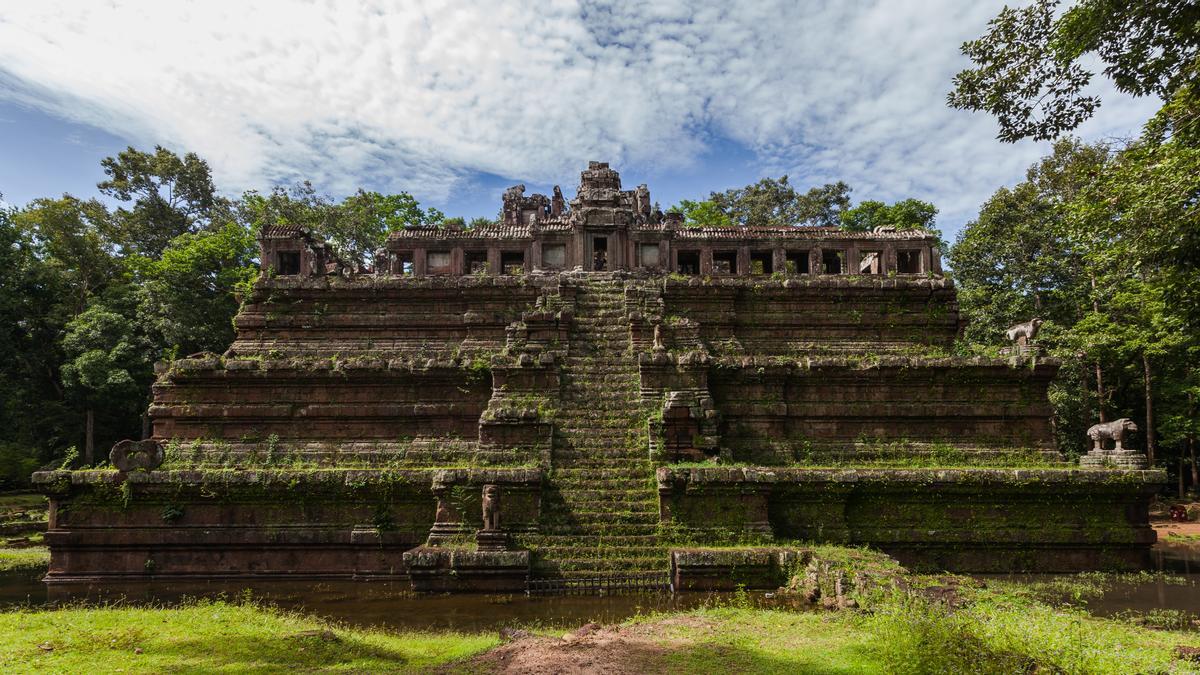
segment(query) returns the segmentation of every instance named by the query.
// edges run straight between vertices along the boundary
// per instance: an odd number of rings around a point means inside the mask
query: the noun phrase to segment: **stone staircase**
[[[562,385],[549,482],[543,496],[541,535],[536,538],[535,577],[584,577],[666,571],[669,566],[667,552],[658,545],[658,498],[653,465],[648,456],[645,413],[640,404],[638,367],[631,349],[629,325],[625,315],[623,282],[601,274],[580,281],[568,353],[561,371]]]

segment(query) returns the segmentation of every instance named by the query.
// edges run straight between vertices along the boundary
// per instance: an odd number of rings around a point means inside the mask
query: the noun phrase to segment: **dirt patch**
[[[665,654],[690,645],[690,639],[678,635],[682,632],[713,629],[712,623],[699,617],[679,616],[655,622],[623,626],[604,626],[589,624],[559,637],[523,637],[501,645],[470,660],[447,668],[444,672],[557,674],[577,674],[636,675],[663,670]]]

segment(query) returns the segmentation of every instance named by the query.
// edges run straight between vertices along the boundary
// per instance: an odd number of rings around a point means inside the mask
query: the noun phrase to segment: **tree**
[[[239,206],[241,217],[256,232],[265,226],[286,224],[303,226],[329,241],[344,255],[353,260],[365,261],[374,250],[383,245],[389,232],[401,229],[407,225],[435,225],[442,222],[444,215],[437,209],[422,209],[416,199],[407,193],[386,195],[376,192],[360,191],[337,204],[330,196],[318,194],[310,183],[305,182],[288,189],[276,187],[266,196],[251,191],[244,195]]]
[[[84,201],[65,194],[61,199],[36,199],[25,208],[11,213],[12,223],[28,235],[31,249],[58,276],[65,302],[62,310],[73,316],[83,310],[92,295],[99,292],[115,278],[120,278],[120,265],[113,253],[114,244],[107,234],[111,226],[110,214],[102,204],[95,200]]]
[[[62,326],[62,300],[68,296],[62,275],[39,257],[38,247],[29,231],[16,224],[17,209],[0,207],[0,351],[5,355],[0,360],[0,427],[5,431],[0,437],[0,485],[20,485],[27,481],[31,472],[48,460],[56,450],[70,444],[74,438],[75,419],[63,401],[63,392],[58,370],[61,360],[58,339]]]
[[[849,207],[850,187],[841,181],[813,188],[802,194],[794,191],[786,175],[778,179],[766,178],[745,187],[710,193],[709,199],[700,201],[684,200],[670,210],[684,215],[686,225],[690,227],[766,226],[777,227],[804,225],[837,226],[841,213]]]
[[[1200,54],[1200,4],[1186,0],[1147,0],[1135,3],[1112,0],[1081,0],[1056,17],[1059,0],[1038,0],[1025,8],[1005,8],[989,24],[989,32],[981,38],[964,43],[961,49],[977,66],[956,74],[948,102],[956,108],[989,112],[1000,122],[999,138],[1010,143],[1023,138],[1050,139],[1074,129],[1100,107],[1099,97],[1083,94],[1093,75],[1081,63],[1086,58],[1096,57],[1105,64],[1104,72],[1121,91],[1138,96],[1157,95],[1170,100],[1180,88],[1197,85],[1197,58]]]
[[[753,184],[719,193],[711,193],[709,201],[735,224],[745,226],[791,226],[803,224],[824,225],[836,225],[839,214],[849,206],[849,186],[842,182],[812,188],[803,195],[796,192],[785,175],[778,179],[764,178]]]
[[[95,463],[95,421],[97,409],[111,414],[131,416],[138,414],[145,397],[143,391],[151,370],[148,347],[129,318],[132,312],[96,303],[67,323],[62,343],[65,359],[61,369],[67,395],[79,403],[85,409],[86,421],[84,463],[90,465]]]
[[[97,185],[101,193],[124,202],[132,202],[131,209],[119,208],[114,215],[114,231],[112,236],[126,252],[149,256],[158,256],[174,238],[186,232],[192,232],[207,224],[220,204],[208,164],[193,153],[187,153],[182,158],[159,145],[151,154],[129,147],[114,157],[105,158],[101,163],[108,178]]]
[[[683,214],[685,226],[690,227],[733,227],[735,222],[712,200],[695,201],[691,200],[683,200],[671,210]]]
[[[152,337],[157,355],[184,355],[201,351],[224,352],[234,339],[232,320],[239,307],[238,293],[245,291],[258,274],[256,241],[252,233],[238,222],[228,222],[220,228],[180,235],[166,249],[158,260],[142,260],[136,275],[141,283],[138,298],[137,316],[142,326]]]
[[[850,231],[869,231],[877,227],[886,226],[901,229],[924,229],[932,231],[938,210],[933,204],[912,198],[908,198],[888,205],[880,201],[869,200],[862,202],[857,206],[840,213],[840,219],[843,228]]]

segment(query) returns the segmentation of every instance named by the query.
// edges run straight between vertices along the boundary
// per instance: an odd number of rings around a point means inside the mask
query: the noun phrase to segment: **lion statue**
[[[1022,344],[1028,344],[1034,340],[1040,327],[1043,322],[1040,318],[1034,318],[1029,321],[1017,324],[1009,328],[1006,332],[1006,336],[1008,340]]]
[[[498,486],[490,484],[483,486],[482,497],[482,506],[483,530],[488,531],[497,531],[501,529],[500,518],[500,494]]]
[[[1138,431],[1138,426],[1131,420],[1127,418],[1122,418],[1110,422],[1097,424],[1088,429],[1087,435],[1093,442],[1093,451],[1103,451],[1104,440],[1114,440],[1114,451],[1124,451],[1123,447],[1127,434]]]

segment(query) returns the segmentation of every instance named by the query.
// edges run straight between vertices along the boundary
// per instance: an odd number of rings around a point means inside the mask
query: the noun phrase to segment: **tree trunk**
[[[1189,454],[1191,467],[1192,491],[1197,494],[1200,494],[1200,467],[1197,463],[1196,444],[1196,440],[1193,432],[1189,431],[1186,437],[1186,443]],[[1188,397],[1188,416],[1189,420],[1194,419],[1196,414],[1195,395],[1189,392]]]
[[[1097,405],[1099,422],[1103,423],[1107,421],[1104,407],[1105,397],[1105,392],[1102,371],[1099,361],[1095,363],[1095,373],[1097,392]]]
[[[1103,423],[1107,421],[1106,415],[1104,410],[1105,394],[1102,371],[1099,361],[1095,361],[1095,370],[1097,393],[1097,403],[1099,422]],[[1092,301],[1093,309],[1094,313],[1099,314],[1099,304],[1096,295],[1096,280],[1094,275],[1090,275],[1090,282],[1093,294]]]
[[[89,407],[86,412],[86,431],[84,461],[85,465],[90,467],[94,462],[94,411]]]
[[[1153,410],[1152,377],[1150,362],[1147,354],[1143,351],[1142,356],[1146,413],[1145,422],[1146,429],[1145,433],[1147,458],[1150,466],[1154,466],[1156,450],[1156,438],[1153,423]]]

